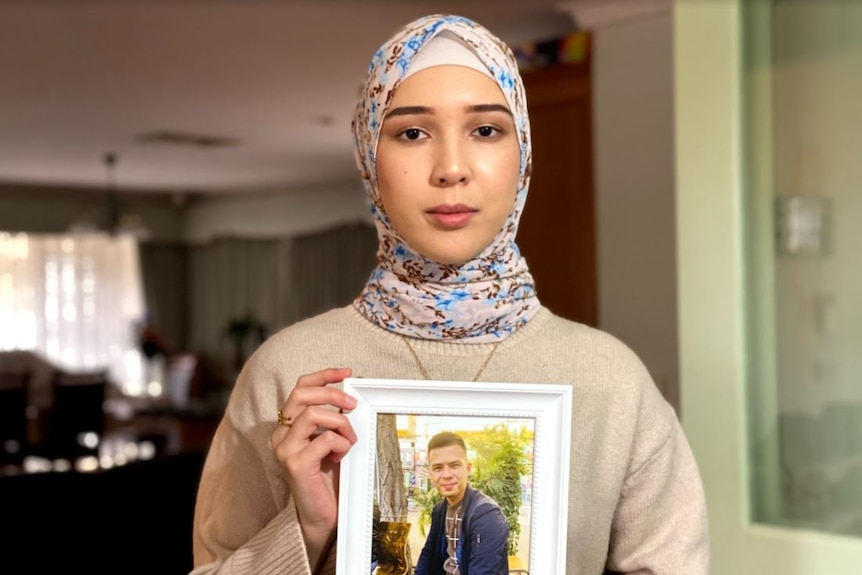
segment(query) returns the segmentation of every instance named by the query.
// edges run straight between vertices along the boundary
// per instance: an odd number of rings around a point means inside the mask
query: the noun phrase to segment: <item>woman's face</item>
[[[377,150],[377,174],[380,199],[393,226],[411,248],[430,260],[445,264],[460,265],[477,256],[494,238],[502,228],[514,205],[519,178],[520,153],[515,125],[502,91],[490,77],[468,67],[443,65],[425,69],[410,76],[402,82],[396,91],[381,129]]]

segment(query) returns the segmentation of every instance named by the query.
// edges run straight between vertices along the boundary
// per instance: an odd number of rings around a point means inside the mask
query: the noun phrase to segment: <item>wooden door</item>
[[[564,64],[523,73],[531,124],[533,148],[533,168],[529,195],[520,224],[517,241],[534,277],[540,301],[558,315],[594,326],[598,323],[595,221],[593,182],[592,96],[590,63],[588,58],[584,63]]]

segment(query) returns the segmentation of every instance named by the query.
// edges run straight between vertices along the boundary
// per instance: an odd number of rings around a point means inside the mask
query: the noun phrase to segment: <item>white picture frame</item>
[[[369,571],[357,569],[357,565],[370,566],[376,455],[377,414],[403,414],[532,418],[534,426],[533,479],[529,544],[529,574],[554,574],[566,572],[568,495],[571,433],[572,392],[570,385],[558,384],[466,382],[356,378],[346,378],[342,388],[357,400],[356,408],[349,413],[348,417],[357,435],[357,441],[341,462],[340,475],[336,575],[354,575]]]

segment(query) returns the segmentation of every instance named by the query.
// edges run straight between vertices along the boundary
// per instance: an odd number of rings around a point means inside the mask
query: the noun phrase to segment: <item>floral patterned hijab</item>
[[[354,304],[361,314],[377,325],[401,335],[426,339],[456,340],[465,343],[484,343],[502,340],[528,321],[540,308],[531,274],[515,243],[515,236],[528,191],[532,154],[525,94],[514,55],[503,42],[477,23],[459,16],[431,15],[409,23],[374,54],[353,121],[357,161],[371,203],[379,238],[378,264]],[[395,90],[407,74],[416,55],[430,40],[443,31],[448,31],[474,51],[498,83],[513,114],[520,145],[520,181],[512,211],[500,232],[477,257],[459,266],[441,264],[430,260],[412,250],[392,225],[386,214],[377,187],[376,152],[380,129]]]

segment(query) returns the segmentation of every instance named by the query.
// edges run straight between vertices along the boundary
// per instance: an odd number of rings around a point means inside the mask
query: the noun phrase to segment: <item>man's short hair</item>
[[[433,436],[429,441],[427,449],[429,453],[434,449],[456,445],[460,446],[466,455],[467,449],[465,442],[462,437],[455,433],[447,431],[443,431]]]

